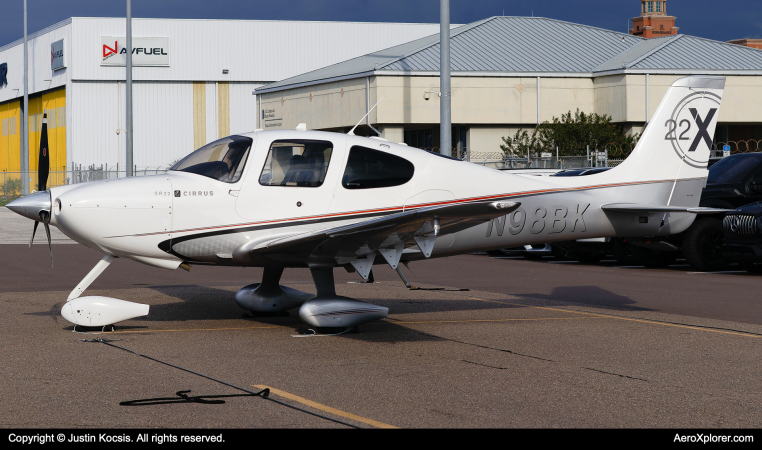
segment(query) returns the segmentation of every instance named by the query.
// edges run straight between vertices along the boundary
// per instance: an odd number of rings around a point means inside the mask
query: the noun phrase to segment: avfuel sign
[[[170,48],[169,37],[133,37],[132,42],[132,62],[133,66],[170,66]],[[126,37],[121,37],[101,36],[101,66],[126,66]]]

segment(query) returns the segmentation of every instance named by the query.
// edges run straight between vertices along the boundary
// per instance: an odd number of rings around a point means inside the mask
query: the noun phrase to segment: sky
[[[439,23],[439,0],[213,0],[132,0],[133,17],[168,18],[272,20],[362,21],[379,22]],[[496,15],[539,16],[588,25],[627,33],[631,18],[640,14],[640,0],[450,0],[451,23],[468,23]],[[667,12],[676,17],[680,33],[723,41],[744,38],[762,38],[762,0],[667,0]],[[30,34],[69,17],[125,17],[125,0],[27,0],[28,16],[28,30]],[[1,0],[0,13],[0,47],[23,37],[23,0]]]

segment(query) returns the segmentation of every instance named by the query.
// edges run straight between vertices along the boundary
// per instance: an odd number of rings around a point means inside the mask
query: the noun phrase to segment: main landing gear
[[[335,289],[335,284],[332,265],[310,265],[310,271],[317,290],[317,295],[278,285],[284,268],[265,267],[262,282],[246,286],[236,293],[235,300],[240,307],[255,313],[285,311],[299,307],[299,317],[309,325],[322,328],[340,328],[355,327],[371,321],[386,318],[388,314],[388,308],[370,304],[353,299],[337,295]]]

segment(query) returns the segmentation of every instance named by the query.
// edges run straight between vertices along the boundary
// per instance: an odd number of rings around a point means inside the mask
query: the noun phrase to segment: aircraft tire
[[[683,253],[687,262],[695,269],[701,271],[714,271],[721,270],[727,267],[729,263],[728,257],[722,254],[722,241],[723,235],[722,220],[714,217],[698,219],[686,230],[683,237],[682,246]]]

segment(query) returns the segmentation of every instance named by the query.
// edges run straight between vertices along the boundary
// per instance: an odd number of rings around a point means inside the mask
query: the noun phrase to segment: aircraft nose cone
[[[47,191],[36,192],[36,193],[19,198],[6,205],[7,208],[16,213],[32,220],[39,221],[40,219],[39,212],[44,210],[50,212],[51,208],[51,204],[50,193]]]

